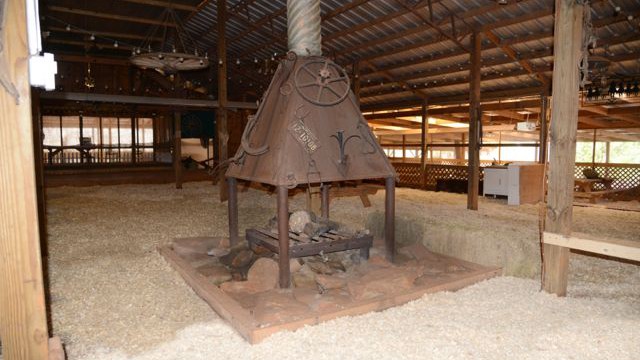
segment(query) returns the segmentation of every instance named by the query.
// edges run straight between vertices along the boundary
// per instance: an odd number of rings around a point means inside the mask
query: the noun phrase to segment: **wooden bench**
[[[600,178],[594,179],[580,178],[574,180],[575,189],[580,192],[593,192],[593,186],[597,184],[603,184],[606,190],[612,190],[612,182],[616,179],[610,178]]]

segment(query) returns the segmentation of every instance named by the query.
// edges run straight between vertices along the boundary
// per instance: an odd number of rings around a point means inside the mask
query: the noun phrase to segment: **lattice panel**
[[[422,180],[421,165],[412,163],[398,163],[394,162],[393,164],[399,178],[399,186],[422,187]]]
[[[584,178],[583,170],[589,168],[594,168],[599,174],[602,177],[615,179],[612,184],[612,189],[628,189],[640,186],[640,165],[634,164],[610,164],[596,163],[594,167],[593,167],[591,163],[576,163],[574,172],[575,178]],[[603,190],[604,186],[601,184],[596,184],[594,187],[595,190]]]
[[[426,164],[425,182],[423,183],[422,175],[420,169],[420,164],[412,163],[406,163],[394,162],[393,164],[400,180],[398,185],[402,186],[435,189],[436,185],[438,179],[447,179],[468,180],[468,170],[467,166],[455,165]],[[483,180],[483,169],[481,166],[480,171],[480,180]]]
[[[425,184],[427,188],[431,189],[435,188],[438,179],[447,179],[468,180],[468,166],[444,165],[427,165],[426,170],[426,180]],[[480,178],[482,181],[483,173],[483,168],[480,168]]]

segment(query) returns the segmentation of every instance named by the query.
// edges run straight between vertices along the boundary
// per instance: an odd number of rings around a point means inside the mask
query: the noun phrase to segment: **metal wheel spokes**
[[[337,104],[344,100],[348,95],[350,88],[350,80],[345,70],[328,59],[318,59],[307,62],[297,69],[294,80],[295,85],[298,92],[304,99],[314,104],[322,106],[329,106]]]

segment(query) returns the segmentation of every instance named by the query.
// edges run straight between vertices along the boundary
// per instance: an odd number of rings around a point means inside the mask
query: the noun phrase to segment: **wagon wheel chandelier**
[[[203,69],[209,66],[209,59],[205,52],[203,57],[198,50],[197,45],[185,30],[181,21],[172,8],[166,8],[160,16],[160,24],[153,27],[146,37],[141,46],[133,49],[130,59],[131,63],[143,69],[153,69],[165,75],[175,74],[180,71],[186,71]]]

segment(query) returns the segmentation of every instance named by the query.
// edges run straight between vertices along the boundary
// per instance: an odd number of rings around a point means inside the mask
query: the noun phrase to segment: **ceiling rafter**
[[[111,20],[121,21],[126,22],[137,23],[149,25],[162,25],[172,27],[176,27],[176,25],[172,23],[168,23],[155,19],[144,18],[124,15],[111,14],[103,12],[99,12],[88,10],[70,8],[59,6],[49,5],[46,9],[53,12],[66,13],[71,14],[88,16]]]
[[[371,0],[354,0],[327,14],[322,17],[322,21],[326,21],[332,18],[357,7]],[[256,48],[261,49],[268,48],[274,44],[278,42],[287,40],[286,34],[282,33],[274,34],[275,38],[273,37],[268,41],[257,45]],[[242,53],[237,57],[243,58],[254,51],[251,49]],[[255,30],[247,29],[245,36]],[[256,24],[268,17],[266,16],[256,22]],[[325,44],[327,40],[326,38],[323,38],[323,44]],[[280,10],[283,10],[286,14],[286,8]],[[265,24],[263,23],[261,26]]]
[[[640,125],[640,118],[631,115],[613,114],[609,113],[608,110],[603,108],[599,106],[591,106],[587,107],[583,107],[580,109],[587,111],[597,114],[625,121],[626,122],[637,125]]]
[[[392,51],[385,52],[362,58],[366,60],[373,60],[391,55],[395,55],[404,52],[416,49],[422,47],[432,45],[440,42],[442,40],[438,38],[430,38],[423,41],[416,42],[405,46],[396,48]],[[545,10],[543,11],[535,12],[535,19],[541,18],[549,15],[549,11]],[[503,25],[504,23],[500,21],[493,23],[490,29],[496,29],[507,25]],[[520,17],[516,17],[513,19],[529,19],[533,16],[531,14],[527,14]],[[455,51],[451,53],[458,55],[464,54],[464,52],[455,52]],[[425,61],[430,61],[430,59],[426,59]],[[470,34],[471,32],[467,33]]]
[[[457,67],[451,66],[450,68],[440,69],[438,68],[412,74],[396,75],[396,79],[407,81],[433,76],[460,72],[469,70],[468,62]],[[640,40],[640,35],[636,33],[630,33],[623,35],[604,39],[607,44],[612,45],[620,44],[626,42]],[[528,53],[517,55],[520,60],[527,61],[552,56],[552,49],[544,49]],[[509,64],[514,62],[508,58],[498,58],[483,61],[483,68]],[[413,63],[406,62],[392,66],[379,66],[378,70],[395,70],[407,66],[419,64],[414,61]],[[442,54],[437,57],[426,59],[420,63],[459,56],[465,54],[462,52],[454,52],[456,53]],[[612,58],[614,62],[626,61],[634,58],[635,53],[619,55]],[[548,33],[540,33],[538,39],[534,36],[522,37],[521,41],[539,40],[547,36],[553,36]],[[363,82],[363,94],[367,94],[365,88],[375,86],[375,81],[372,83]],[[490,48],[495,48],[495,44],[489,46],[483,47],[483,51]],[[369,76],[376,73],[363,73],[361,77]],[[516,42],[512,39],[512,43]]]
[[[538,86],[531,86],[522,88],[486,91],[482,93],[482,97],[483,101],[499,100],[506,98],[513,98],[531,96],[538,96],[543,90]],[[422,99],[416,98],[397,101],[392,101],[384,103],[368,104],[363,104],[361,107],[362,111],[383,110],[395,109],[399,108],[421,106]],[[451,95],[433,96],[429,98],[429,104],[439,105],[443,105],[461,103],[465,103],[469,101],[469,92],[457,95]]]
[[[440,26],[436,24],[430,19],[423,14],[418,11],[418,6],[409,6],[402,0],[396,0],[396,2],[416,16],[420,19],[423,23],[432,28],[441,35],[451,41],[460,48],[467,52],[471,51],[456,38],[455,29],[455,22],[453,15],[450,16],[453,32],[453,34],[450,34],[444,31]],[[431,10],[429,14],[432,14]]]
[[[418,89],[411,89],[410,91],[414,93],[417,96],[423,99],[425,99],[429,96],[422,90]],[[394,82],[394,78],[392,74],[386,71],[381,71],[381,73],[389,80]],[[375,67],[375,65],[368,61],[363,61],[363,64],[377,71]],[[401,84],[406,86],[410,86],[405,82],[401,81],[398,82]]]
[[[513,60],[517,62],[531,75],[535,76],[542,86],[547,87],[549,86],[549,81],[544,75],[539,72],[535,71],[532,65],[528,60],[520,58],[516,53],[516,51],[510,46],[502,43],[501,39],[493,32],[491,30],[487,30],[482,33],[488,38],[488,39],[496,45]]]
[[[86,35],[93,34],[96,36],[124,39],[143,40],[162,41],[163,39],[159,37],[154,37],[150,38],[145,36],[129,33],[112,32],[98,31],[93,31],[89,32],[85,30],[78,29],[72,28],[68,30],[65,28],[53,26],[49,26],[46,30],[53,32],[66,33],[81,34]]]
[[[165,8],[170,8],[178,10],[189,11],[197,11],[199,7],[186,4],[177,3],[172,1],[148,0],[122,0],[122,1],[139,4],[144,5],[148,5]]]
[[[436,85],[426,86],[422,85],[418,86],[414,84],[409,86],[413,89],[428,89],[467,84],[469,83],[469,76],[465,77],[441,81]],[[530,72],[526,70],[517,70],[506,73],[500,73],[482,76],[481,81],[488,81],[504,79],[512,77],[516,77],[530,74]],[[362,91],[361,94],[361,98],[376,96],[398,92],[398,89],[393,89],[387,88],[382,91],[371,90],[366,92]],[[543,66],[530,69],[535,73],[543,73],[553,70],[548,66]],[[409,88],[405,88],[401,91],[409,91]]]

